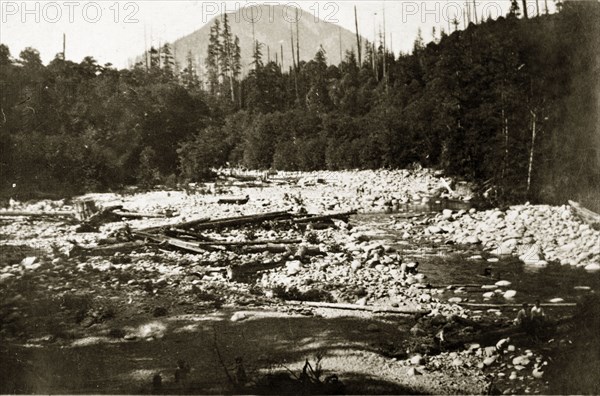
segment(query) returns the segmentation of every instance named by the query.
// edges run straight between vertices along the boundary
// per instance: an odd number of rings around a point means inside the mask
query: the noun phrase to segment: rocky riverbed
[[[100,206],[121,205],[127,210],[149,213],[176,213],[174,218],[119,221],[103,224],[97,233],[77,232],[79,224],[53,220],[18,217],[0,220],[2,255],[0,270],[0,332],[4,357],[24,355],[20,375],[4,364],[1,371],[14,377],[2,391],[67,392],[141,392],[159,372],[166,379],[177,356],[184,356],[195,368],[190,375],[196,379],[195,392],[222,393],[230,390],[213,352],[193,356],[185,349],[191,337],[218,337],[202,321],[223,327],[224,358],[233,362],[237,352],[254,372],[253,379],[238,385],[252,392],[270,361],[238,339],[254,333],[263,349],[295,369],[312,353],[289,342],[288,330],[277,330],[270,345],[253,325],[262,317],[256,310],[268,310],[282,321],[314,328],[303,337],[323,345],[339,342],[339,347],[329,351],[330,371],[348,384],[360,374],[361,383],[374,385],[348,389],[358,393],[400,392],[400,384],[407,392],[482,393],[494,383],[507,393],[544,392],[543,367],[548,363],[542,354],[506,341],[506,349],[474,343],[443,354],[434,336],[444,329],[450,337],[470,339],[482,331],[461,319],[476,319],[489,326],[507,326],[506,320],[495,311],[473,313],[449,299],[443,288],[430,288],[426,274],[415,269],[416,262],[377,235],[369,225],[335,220],[324,226],[268,222],[262,225],[202,231],[202,239],[229,243],[282,240],[299,240],[284,251],[243,252],[235,249],[212,249],[194,254],[143,244],[127,252],[81,255],[77,249],[96,247],[126,230],[160,226],[206,217],[219,218],[278,211],[319,214],[355,210],[363,213],[399,211],[409,204],[440,201],[449,198],[469,201],[472,195],[464,185],[454,185],[431,170],[397,171],[281,173],[266,180],[224,176],[217,182],[197,185],[184,191],[158,191],[124,194],[91,194],[79,199],[92,199]],[[524,205],[504,211],[446,210],[439,215],[419,217],[412,221],[396,221],[392,213],[390,224],[403,233],[407,244],[419,241],[479,245],[495,255],[532,253],[524,258],[539,265],[554,259],[593,270],[598,258],[598,232],[582,225],[567,208]],[[72,209],[69,201],[46,201],[23,203],[12,201],[9,209],[52,212]],[[135,349],[151,362],[141,367],[114,361],[124,357],[113,346]],[[30,351],[41,351],[38,359],[63,359],[65,369],[47,370],[37,364]],[[351,304],[352,311],[312,306],[298,301]],[[318,318],[354,317],[333,330]],[[81,370],[71,367],[71,358],[57,351],[68,350],[85,360]],[[219,198],[248,196],[244,204],[219,204]],[[97,359],[77,355],[83,348],[93,349]],[[286,343],[289,356],[268,346]],[[132,371],[129,377],[118,376],[111,368]],[[169,359],[161,359],[159,351],[169,349]],[[413,317],[398,314],[402,311],[417,314]],[[68,367],[74,379],[65,374]],[[92,368],[101,363],[103,370]]]
[[[478,212],[473,212],[445,210],[434,219],[431,225],[426,228],[426,234],[434,238],[442,237],[457,244],[482,244],[484,249],[499,256],[508,255],[517,255],[526,265],[537,266],[546,266],[550,262],[558,262],[563,265],[585,268],[590,271],[600,271],[600,230],[595,230],[589,225],[576,218],[571,207],[566,205],[555,207],[544,205],[526,205],[511,206],[505,210],[496,209]]]

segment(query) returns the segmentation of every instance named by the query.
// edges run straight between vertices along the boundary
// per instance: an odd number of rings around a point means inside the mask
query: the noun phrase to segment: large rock
[[[2,284],[10,279],[15,277],[16,275],[12,273],[8,272],[6,273],[0,274],[0,284]]]
[[[596,263],[592,263],[585,266],[584,269],[587,271],[593,272],[600,271],[600,264]]]
[[[302,265],[303,264],[299,261],[296,260],[292,261],[288,261],[286,264],[286,269],[287,275],[292,276],[297,274],[301,271]]]
[[[486,366],[491,366],[496,361],[497,357],[498,356],[491,356],[489,357],[488,357],[483,360],[483,364]]]
[[[477,244],[481,243],[481,242],[480,238],[476,235],[470,235],[472,236],[467,236],[464,241],[466,245],[467,244]]]
[[[437,234],[442,233],[442,229],[440,227],[434,226],[429,226],[428,228],[427,226],[427,231],[431,234]]]
[[[424,365],[425,363],[425,359],[422,355],[418,354],[412,357],[411,356],[410,363],[413,365],[417,366]]]

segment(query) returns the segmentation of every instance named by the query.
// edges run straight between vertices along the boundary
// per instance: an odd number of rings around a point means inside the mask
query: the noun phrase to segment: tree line
[[[64,60],[61,54],[44,66],[37,51],[28,47],[14,60],[6,46],[0,46],[0,80],[3,84],[0,120],[0,174],[4,190],[67,191],[104,190],[130,184],[148,185],[202,180],[211,176],[211,168],[229,165],[260,169],[291,170],[397,168],[417,163],[484,185],[493,198],[505,202],[528,199],[558,202],[570,198],[597,196],[600,180],[600,156],[598,132],[598,57],[600,4],[596,2],[565,2],[559,13],[521,20],[518,3],[514,0],[508,16],[471,25],[466,30],[440,34],[427,44],[419,34],[411,54],[394,55],[381,43],[367,43],[359,61],[352,50],[339,65],[328,64],[326,51],[320,49],[311,61],[297,61],[285,71],[276,61],[265,62],[261,44],[255,40],[251,71],[242,78],[239,40],[233,34],[225,16],[212,27],[204,74],[200,77],[190,55],[183,69],[175,65],[168,45],[149,54],[133,68],[118,70],[109,64],[101,66],[90,56],[79,63]]]

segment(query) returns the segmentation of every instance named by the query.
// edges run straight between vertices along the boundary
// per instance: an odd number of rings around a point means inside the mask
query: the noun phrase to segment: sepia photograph
[[[600,0],[36,0],[0,0],[0,394],[129,395],[525,395],[600,394]]]

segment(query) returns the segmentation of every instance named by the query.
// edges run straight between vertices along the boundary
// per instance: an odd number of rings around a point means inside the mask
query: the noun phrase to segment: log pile
[[[218,231],[227,238],[227,229],[236,229],[256,226],[270,221],[280,227],[294,227],[314,221],[321,223],[328,222],[333,226],[332,219],[347,219],[353,212],[338,213],[323,215],[298,215],[283,211],[273,212],[217,219],[203,218],[188,220],[177,223],[138,229],[127,229],[124,233],[129,237],[127,241],[114,240],[114,244],[84,248],[78,245],[74,251],[79,255],[100,255],[133,250],[144,246],[168,248],[185,252],[201,254],[207,251],[222,250],[228,250],[243,254],[247,254],[267,252],[272,254],[290,252],[299,253],[303,256],[314,256],[323,254],[317,246],[304,246],[300,249],[301,239],[278,239],[236,240],[212,238],[202,233],[210,231]],[[97,212],[91,219],[98,218],[100,213],[121,216],[123,212],[120,207]]]

